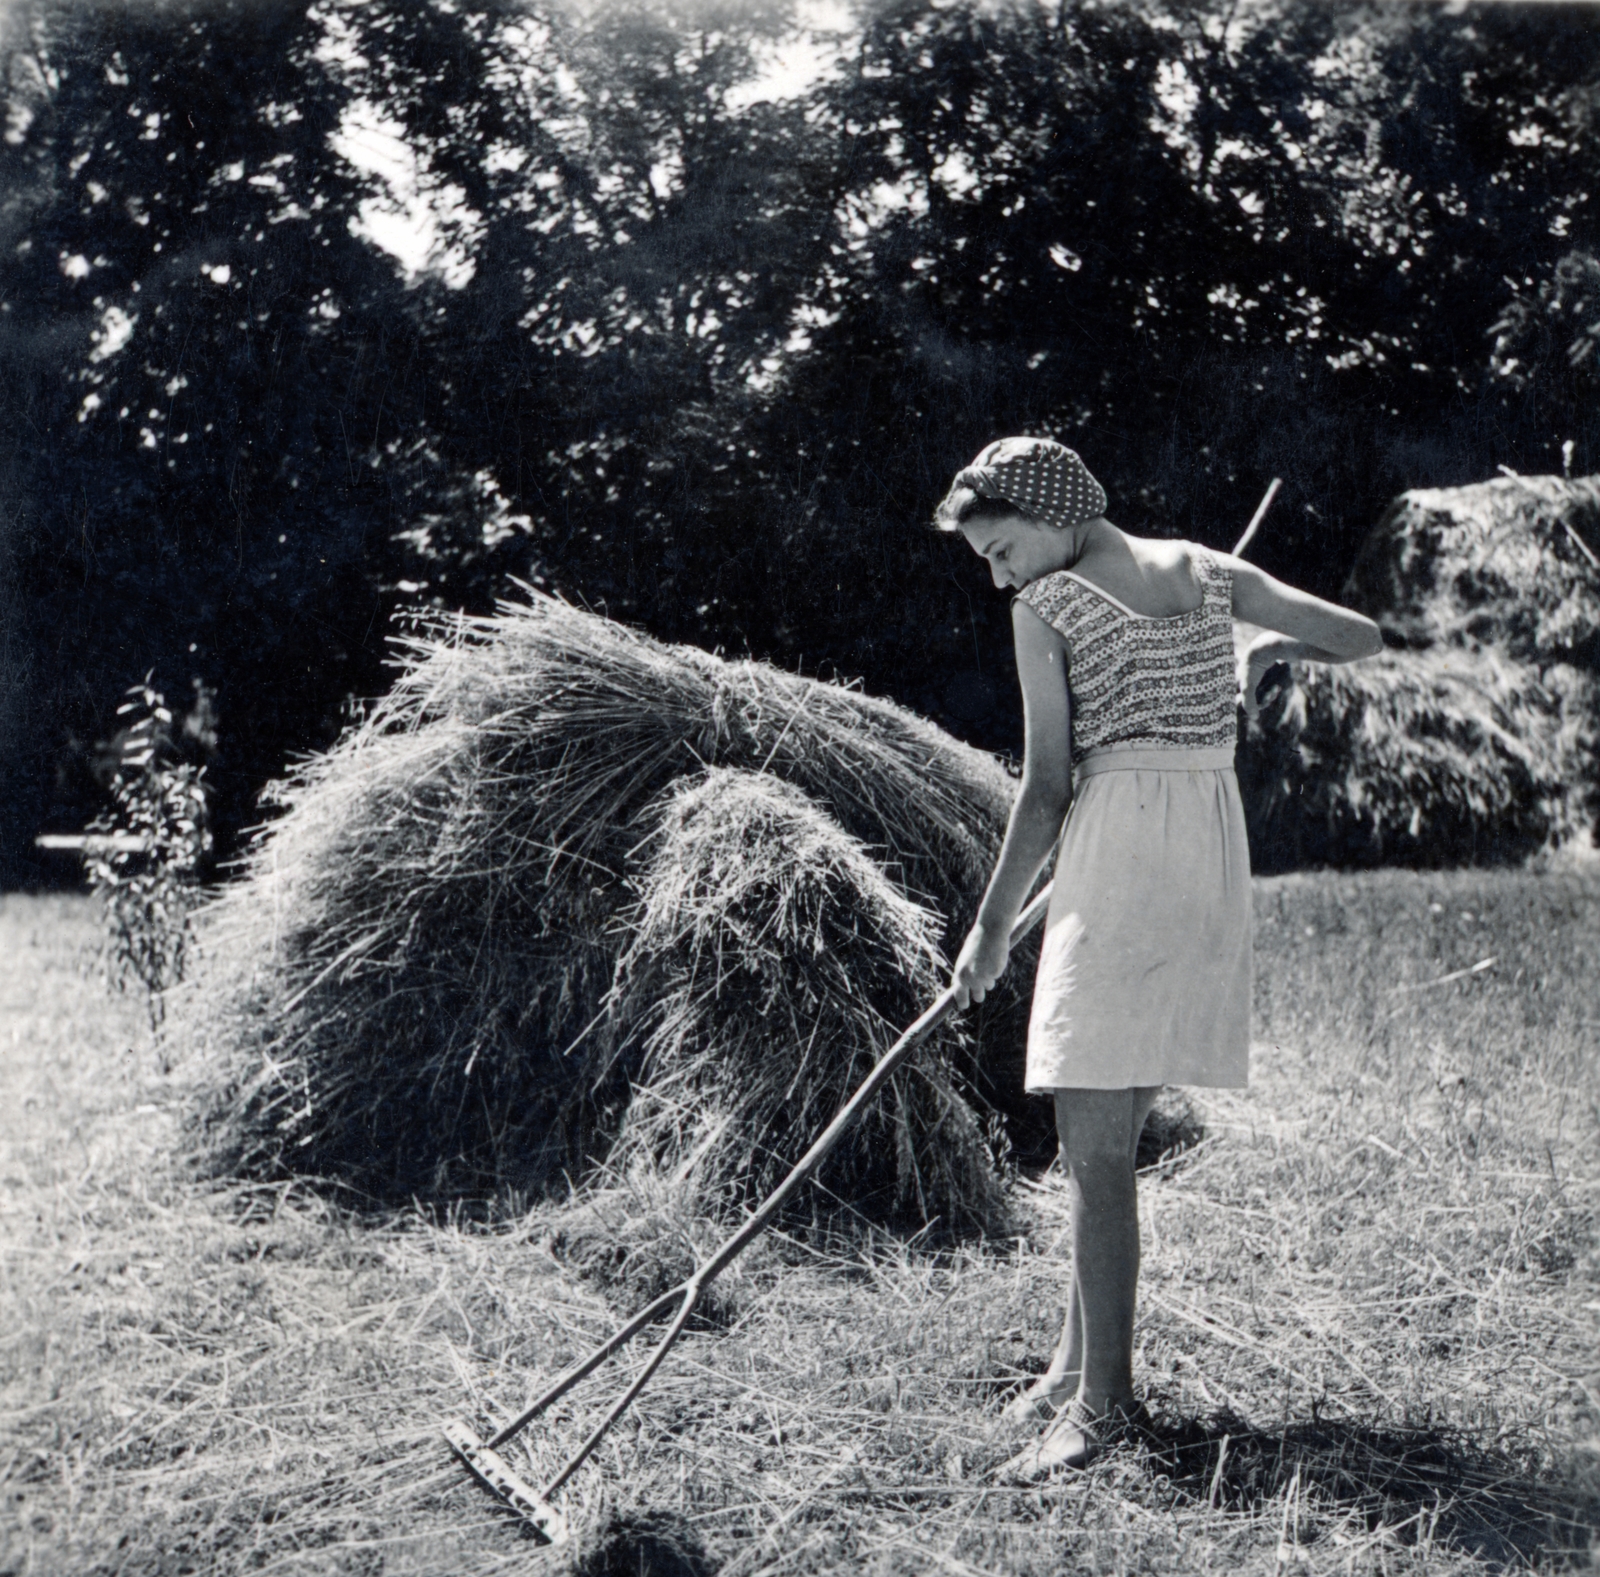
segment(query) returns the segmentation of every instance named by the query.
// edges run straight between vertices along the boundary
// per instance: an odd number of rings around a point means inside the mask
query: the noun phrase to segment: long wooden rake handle
[[[1241,556],[1253,540],[1282,485],[1281,478],[1274,477],[1246,528],[1232,549],[1233,557]]]
[[[655,1299],[606,1341],[561,1376],[518,1417],[499,1431],[487,1444],[489,1451],[497,1450],[676,1303],[677,1312],[665,1334],[636,1377],[581,1446],[541,1491],[546,1500],[580,1467],[647,1384],[686,1326],[708,1285],[773,1221],[791,1195],[812,1173],[916,1047],[957,1008],[954,987],[947,987],[920,1017],[884,1053],[864,1081],[770,1195],[686,1282]],[[1052,886],[1047,883],[1020,913],[1011,930],[1008,944],[1015,946],[1041,921],[1048,907]]]

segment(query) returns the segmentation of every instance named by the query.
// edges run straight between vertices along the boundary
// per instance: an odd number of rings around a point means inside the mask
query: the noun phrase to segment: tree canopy
[[[0,158],[0,463],[5,493],[5,875],[26,875],[33,832],[93,813],[85,761],[123,689],[149,672],[176,699],[198,678],[217,692],[222,746],[212,768],[224,844],[292,754],[329,743],[355,698],[379,691],[391,616],[417,603],[482,611],[519,576],[676,638],[860,679],[993,749],[1018,743],[1005,609],[961,544],[920,531],[951,472],[1004,431],[1048,431],[1084,453],[1126,527],[1228,545],[1273,474],[1287,482],[1261,561],[1313,589],[1335,591],[1367,527],[1400,488],[1477,480],[1495,471],[1600,467],[1595,392],[1600,264],[1594,212],[1600,25],[1587,10],[1519,7],[1340,8],[1273,0],[1247,8],[1205,0],[866,0],[837,12],[720,0],[546,4],[441,0],[147,0],[120,6],[17,0],[0,23],[8,126]],[[815,68],[782,81],[784,58]]]

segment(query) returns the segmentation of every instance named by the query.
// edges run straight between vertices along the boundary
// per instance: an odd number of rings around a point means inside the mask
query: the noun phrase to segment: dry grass
[[[1541,671],[1554,664],[1600,665],[1600,478],[1503,477],[1464,487],[1409,490],[1396,499],[1365,541],[1344,590],[1353,603],[1376,618],[1407,647],[1492,646]]]
[[[658,642],[544,596],[490,618],[429,627],[410,640],[398,679],[364,724],[279,791],[284,813],[201,929],[208,960],[181,1016],[185,1034],[210,1041],[219,1070],[210,1113],[212,1147],[223,1172],[263,1179],[314,1171],[389,1203],[548,1188],[605,1157],[626,1103],[607,1073],[634,1027],[618,1021],[613,981],[642,874],[640,863],[675,787],[712,767],[763,773],[804,795],[838,832],[883,863],[886,882],[958,930],[976,901],[1001,836],[1012,788],[998,764],[892,704],[837,686]],[[858,1042],[877,1033],[869,1000],[853,1033]]]
[[[988,1436],[999,1396],[1045,1360],[1064,1283],[1061,1194],[1050,1178],[1021,1189],[1027,1231],[1012,1242],[932,1254],[887,1238],[838,1254],[777,1240],[737,1270],[713,1327],[686,1337],[638,1412],[573,1484],[568,1510],[590,1533],[582,1571],[637,1570],[626,1526],[700,1540],[725,1574],[1053,1572],[1449,1573],[1586,1564],[1600,1504],[1600,1263],[1593,1224],[1600,1186],[1599,883],[1593,876],[1381,875],[1259,883],[1258,1051],[1251,1090],[1196,1098],[1204,1135],[1144,1177],[1146,1276],[1137,1371],[1164,1421],[1158,1449],[1117,1451],[1090,1472],[1026,1491],[997,1487],[989,1471],[1012,1443]],[[571,1572],[571,1560],[532,1549],[448,1463],[434,1429],[448,1415],[504,1419],[539,1380],[605,1331],[652,1273],[694,1254],[705,1232],[668,1190],[616,1190],[489,1228],[404,1214],[362,1223],[297,1188],[205,1189],[168,1164],[181,1072],[164,1075],[127,1008],[101,1000],[77,970],[88,916],[65,901],[4,900],[0,944],[12,960],[0,1030],[0,1207],[5,1211],[0,1465],[8,1519],[0,1570],[14,1574]],[[533,1473],[571,1446],[608,1389],[594,1387],[511,1450]]]
[[[718,768],[683,783],[670,798],[649,848],[609,1008],[622,1030],[611,1072],[630,1091],[609,1165],[621,1172],[676,1173],[693,1186],[692,1214],[710,1214],[769,1194],[897,1035],[941,989],[946,975],[938,917],[903,896],[874,861],[799,791],[764,774]],[[815,1214],[840,1201],[855,1215],[948,1236],[1002,1228],[1006,1214],[1001,1184],[974,1113],[958,1089],[951,1062],[971,1049],[959,1032],[940,1031],[824,1162],[811,1195]]]

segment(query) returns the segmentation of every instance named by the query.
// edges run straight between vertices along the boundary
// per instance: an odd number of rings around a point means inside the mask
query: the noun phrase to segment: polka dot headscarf
[[[990,444],[953,479],[953,488],[967,487],[982,495],[1003,500],[1057,528],[1067,528],[1103,515],[1107,505],[1106,493],[1076,452],[1048,438],[1008,437]]]

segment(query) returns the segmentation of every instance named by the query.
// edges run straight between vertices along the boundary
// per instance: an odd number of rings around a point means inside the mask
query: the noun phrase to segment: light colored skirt
[[[1247,1084],[1252,952],[1250,870],[1244,815],[1230,750],[1111,748],[1093,752],[1075,770],[1075,794],[1060,844],[1032,1006],[1026,1061],[1028,1091],[1074,1088],[1114,1089],[1172,1084],[1235,1088]]]

